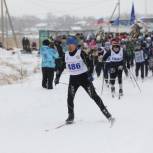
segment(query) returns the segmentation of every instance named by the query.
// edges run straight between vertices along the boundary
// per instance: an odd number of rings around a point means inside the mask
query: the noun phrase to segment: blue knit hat
[[[76,37],[72,36],[71,36],[67,38],[67,45],[72,45],[73,44],[74,45],[78,45],[78,41]]]

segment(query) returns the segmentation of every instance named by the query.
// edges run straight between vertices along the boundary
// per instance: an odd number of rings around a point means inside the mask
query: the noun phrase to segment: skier
[[[144,61],[145,59],[144,64],[144,68],[145,70],[144,69],[145,77],[149,76],[148,75],[149,67],[149,60],[150,48],[147,48],[147,45],[144,41],[141,45],[142,49],[144,53]]]
[[[59,55],[59,57],[56,61],[56,77],[54,81],[55,85],[59,84],[59,82],[61,75],[63,72],[65,68],[64,62],[64,58],[65,54],[62,47],[61,43],[62,43],[60,39],[61,38],[57,38],[54,42]]]
[[[118,42],[113,40],[112,44],[112,48],[111,51],[108,52],[104,55],[103,60],[104,61],[106,61],[109,57],[110,59],[110,79],[111,89],[112,97],[114,97],[115,91],[115,81],[116,77],[118,77],[119,89],[119,99],[122,95],[123,96],[122,78],[122,76],[123,68],[126,67],[126,63],[128,68],[129,68],[129,64],[127,58],[128,60],[127,55],[127,53],[123,51],[123,50],[120,46]]]
[[[102,112],[111,124],[111,125],[113,124],[115,120],[112,116],[108,111],[104,105],[102,100],[101,99],[97,94],[91,80],[91,74],[89,73],[90,69],[89,64],[90,63],[88,58],[86,54],[80,49],[77,48],[77,44],[78,44],[76,37],[72,36],[71,36],[67,38],[68,52],[66,52],[65,57],[66,66],[69,71],[70,75],[68,91],[68,97],[67,101],[68,109],[68,118],[66,119],[66,123],[70,124],[73,123],[74,119],[74,98],[77,90],[81,85],[89,95],[95,102],[98,106]]]
[[[133,67],[134,65],[134,49],[135,45],[134,41],[129,38],[126,44],[126,49],[128,56],[130,66]]]
[[[40,49],[40,53],[42,57],[42,76],[43,74],[42,83],[42,87],[48,89],[53,89],[53,81],[54,75],[55,63],[55,59],[57,59],[59,57],[58,52],[52,47],[53,48],[49,48],[54,45],[50,45],[49,39],[48,41],[47,39],[43,41],[43,45]]]
[[[99,76],[100,78],[101,71],[103,68],[102,58],[104,53],[104,51],[102,47],[100,48],[98,48],[98,52],[96,66],[95,70],[98,78]]]
[[[108,87],[109,85],[109,80],[108,82],[109,77],[110,65],[110,57],[109,57],[104,64],[104,78],[107,85]],[[109,42],[105,42],[104,53],[104,55],[108,52],[112,51],[111,50],[111,43]]]
[[[144,52],[140,43],[138,42],[137,42],[135,51],[134,55],[135,53],[135,59],[136,67],[135,71],[137,79],[139,75],[139,71],[141,68],[141,79],[144,80],[144,63],[145,61]]]
[[[149,61],[149,69],[151,70],[152,74],[153,77],[153,46],[150,50]]]

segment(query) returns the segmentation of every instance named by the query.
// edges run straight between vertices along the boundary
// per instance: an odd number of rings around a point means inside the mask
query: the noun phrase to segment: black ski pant
[[[42,67],[42,87],[45,88],[49,89],[53,89],[53,84],[54,72],[54,68]]]
[[[68,91],[68,100],[67,98],[68,112],[69,114],[74,113],[74,98],[77,91],[80,86],[82,86],[88,94],[95,102],[106,117],[106,118],[110,118],[111,116],[111,115],[107,110],[103,103],[103,102],[99,96],[97,94],[93,85],[91,81],[88,80],[88,74],[86,73],[81,74],[76,76],[70,76]]]
[[[64,59],[62,57],[56,60],[56,71],[55,84],[58,84],[60,79],[61,75],[63,72],[66,66],[65,67]]]
[[[149,64],[148,60],[145,60],[145,64],[144,62],[145,68],[145,77],[149,76],[148,75],[149,68]]]
[[[118,78],[118,83],[121,84],[122,84],[122,76],[123,70],[123,66],[118,66],[114,67],[111,67],[110,70],[110,82],[113,87],[115,83],[115,79]]]
[[[130,55],[132,56],[129,56],[129,62],[130,66],[134,66],[134,55]]]
[[[59,67],[56,71],[56,75],[55,82],[58,84],[61,76],[65,68],[66,67],[61,67],[60,69]]]
[[[101,72],[103,67],[103,63],[101,62],[97,62],[96,65],[96,69],[95,69],[98,77],[100,77]]]
[[[108,62],[106,62],[104,66],[104,78],[106,82],[107,84],[108,82],[110,71],[110,63]]]
[[[139,69],[141,72],[141,78],[144,79],[144,62],[140,63],[136,63],[136,70],[135,68],[136,77],[140,76],[139,75]]]

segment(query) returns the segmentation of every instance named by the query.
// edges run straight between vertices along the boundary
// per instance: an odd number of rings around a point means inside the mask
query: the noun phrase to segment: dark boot
[[[110,124],[110,127],[112,127],[115,121],[115,117],[114,119],[111,114],[110,114],[106,108],[102,110],[103,113],[108,120]]]
[[[102,111],[106,118],[108,119],[112,116],[111,115],[105,107]]]
[[[123,89],[119,89],[119,95],[122,96],[123,96]]]
[[[116,118],[110,117],[108,120],[110,124],[110,128],[111,127],[114,125],[115,119]]]
[[[51,86],[46,89],[52,90],[54,88]]]
[[[74,113],[70,113],[68,116],[67,120],[66,118],[66,123],[69,124],[73,123],[74,119]]]
[[[55,85],[59,84],[59,79],[56,78],[54,81]]]
[[[113,99],[115,95],[115,87],[113,85],[111,88],[111,92]]]
[[[111,92],[114,93],[115,93],[115,87],[113,87],[115,86],[111,87]]]

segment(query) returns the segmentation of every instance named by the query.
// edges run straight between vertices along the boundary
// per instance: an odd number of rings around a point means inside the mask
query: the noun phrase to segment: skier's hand
[[[94,79],[92,75],[92,74],[89,73],[88,75],[88,79],[90,82],[94,81]]]
[[[123,70],[123,66],[121,64],[118,68],[118,70]]]

